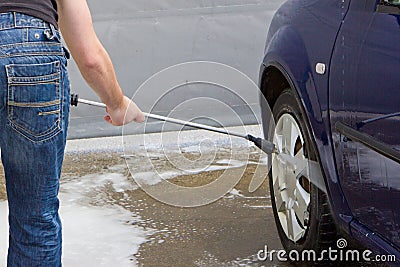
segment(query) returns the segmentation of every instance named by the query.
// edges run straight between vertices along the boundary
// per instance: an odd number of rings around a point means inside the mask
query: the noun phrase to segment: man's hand
[[[109,123],[115,126],[121,126],[131,122],[134,121],[138,123],[142,123],[144,121],[145,117],[143,113],[133,101],[131,101],[128,97],[124,96],[122,103],[116,108],[112,108],[108,107],[106,108],[106,112],[109,114],[103,117]]]

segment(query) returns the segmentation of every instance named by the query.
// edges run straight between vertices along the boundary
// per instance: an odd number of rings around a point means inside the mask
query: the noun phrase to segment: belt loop
[[[55,27],[51,24],[49,24],[50,30],[48,29],[45,30],[44,33],[46,35],[47,39],[51,40],[54,39],[55,35],[56,37],[56,31]]]
[[[50,24],[50,27],[53,38],[56,36],[56,32],[57,32],[53,24]]]
[[[68,49],[64,46],[63,47],[64,54],[67,60],[68,59],[69,61],[70,57],[70,53]]]
[[[17,27],[16,14],[16,12],[13,12],[13,21],[14,25],[12,26]]]

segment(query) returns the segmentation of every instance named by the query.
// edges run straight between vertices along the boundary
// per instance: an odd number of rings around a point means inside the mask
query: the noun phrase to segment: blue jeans
[[[54,27],[39,19],[19,13],[2,13],[0,17],[0,134],[1,158],[4,166],[9,207],[9,222],[10,228],[8,257],[7,262],[9,267],[18,266],[61,266],[61,224],[58,212],[59,206],[58,194],[59,188],[59,181],[63,158],[67,132],[69,111],[69,83],[66,67],[67,61],[59,33]]]

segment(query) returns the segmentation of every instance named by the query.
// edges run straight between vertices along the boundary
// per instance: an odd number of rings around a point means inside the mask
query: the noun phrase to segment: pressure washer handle
[[[229,131],[223,128],[219,128],[188,121],[181,120],[154,114],[148,113],[143,112],[145,116],[145,117],[161,121],[163,121],[175,124],[192,127],[194,128],[206,130],[242,138],[249,140],[245,134]],[[75,94],[71,94],[71,106],[76,106],[80,103],[93,106],[99,107],[106,108],[106,105],[102,103],[83,99],[79,98],[79,95]]]
[[[177,119],[162,116],[148,113],[143,113],[146,117],[158,120],[186,126],[194,127],[194,128],[206,130],[215,132],[246,139],[247,140],[253,143],[264,152],[268,154],[277,153],[278,155],[278,151],[273,143],[267,140],[260,138],[255,137],[251,135],[247,135],[240,133],[229,131],[223,128],[219,128],[215,127]],[[99,107],[106,108],[105,104],[88,100],[82,99],[81,100],[77,94],[71,94],[71,98],[70,101],[72,106],[76,106],[80,103],[93,106]]]
[[[97,102],[83,99],[79,98],[79,95],[77,94],[71,94],[70,101],[70,105],[73,106],[78,106],[78,103],[82,103],[88,105],[105,108],[108,107],[103,103]]]
[[[255,137],[251,135],[248,135],[246,139],[252,142],[259,148],[264,152],[267,154],[271,154],[274,153],[278,154],[278,152],[275,145],[271,142],[261,138]]]

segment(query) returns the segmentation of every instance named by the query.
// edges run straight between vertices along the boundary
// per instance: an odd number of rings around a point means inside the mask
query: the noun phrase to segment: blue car
[[[269,29],[264,57],[260,73],[260,87],[262,95],[270,106],[275,120],[275,128],[267,138],[272,139],[280,152],[272,157],[272,166],[270,176],[270,187],[276,224],[281,241],[285,249],[301,251],[313,249],[320,251],[328,247],[337,248],[339,237],[372,251],[377,255],[394,255],[387,260],[398,266],[400,258],[400,0],[290,0],[285,2],[275,14]],[[264,123],[264,132],[269,133],[269,124]],[[268,122],[268,112],[264,112],[263,121]]]

